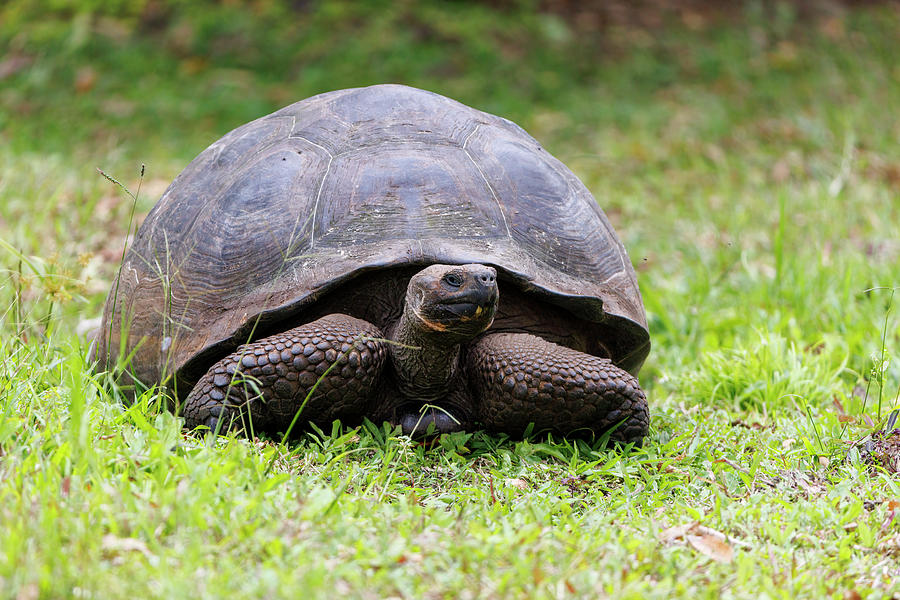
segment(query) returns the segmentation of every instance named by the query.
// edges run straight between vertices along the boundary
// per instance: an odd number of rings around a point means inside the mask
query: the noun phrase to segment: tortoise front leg
[[[231,428],[242,428],[245,432],[263,430],[285,430],[291,423],[297,411],[303,407],[297,426],[310,422],[326,424],[336,419],[359,419],[375,394],[388,354],[380,330],[371,323],[342,314],[332,314],[304,325],[239,347],[237,351],[214,364],[195,386],[186,399],[183,412],[187,429],[204,425],[223,434]],[[313,395],[306,399],[318,382]]]
[[[524,432],[530,423],[534,423],[536,431],[550,431],[564,435],[592,432],[597,435],[616,426],[610,438],[620,442],[634,442],[639,445],[648,431],[649,417],[647,400],[635,377],[616,366],[609,360],[573,350],[528,334],[496,333],[483,336],[470,346],[467,359],[470,383],[473,387],[475,408],[482,423],[490,430],[518,435]]]

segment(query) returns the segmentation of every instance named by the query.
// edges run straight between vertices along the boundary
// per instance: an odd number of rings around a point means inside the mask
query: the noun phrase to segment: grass
[[[176,11],[160,29],[147,28],[130,13],[101,18],[50,11],[36,18],[22,0],[0,9],[0,41],[26,66],[1,80],[0,113],[0,485],[0,595],[13,598],[66,597],[333,597],[593,597],[880,598],[900,594],[900,482],[896,474],[862,462],[855,442],[871,434],[898,405],[900,329],[893,290],[900,282],[900,120],[890,107],[900,105],[900,76],[894,56],[900,18],[895,8],[879,6],[797,18],[785,7],[772,16],[749,6],[739,17],[678,22],[650,31],[630,26],[586,32],[558,17],[462,3],[364,8],[313,5],[267,47],[266,29],[280,22],[275,1],[250,18],[236,6]],[[294,100],[325,90],[388,80],[417,84],[517,120],[581,176],[614,222],[638,270],[654,347],[640,378],[652,402],[652,432],[642,449],[616,453],[584,442],[541,439],[514,441],[476,433],[447,435],[429,449],[376,425],[315,433],[293,445],[226,437],[209,447],[188,436],[151,392],[126,409],[112,386],[90,369],[81,332],[98,315],[128,236],[132,200],[94,171],[98,166],[134,191],[147,164],[137,212],[139,219],[188,160],[227,130]]]

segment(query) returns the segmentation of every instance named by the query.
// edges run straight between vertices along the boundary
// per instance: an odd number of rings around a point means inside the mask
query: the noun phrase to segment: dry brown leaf
[[[684,537],[691,530],[699,525],[697,522],[688,524],[670,527],[664,530],[660,534],[660,540],[664,542],[670,542]]]
[[[687,542],[695,549],[706,556],[718,562],[728,563],[732,562],[734,553],[732,548],[727,542],[712,535],[686,535]]]
[[[687,544],[702,554],[718,562],[729,563],[733,560],[734,552],[732,545],[725,534],[695,522],[693,523],[670,527],[662,531],[659,536],[660,540],[665,543],[673,543],[678,542]]]
[[[503,481],[508,486],[514,487],[521,490],[526,490],[530,489],[530,485],[524,479],[516,478],[508,478]]]
[[[111,534],[107,534],[102,538],[101,545],[102,549],[112,554],[137,551],[141,553],[149,559],[153,556],[146,544],[141,540],[134,538],[121,538]]]
[[[92,90],[97,82],[98,76],[96,70],[90,66],[86,66],[79,69],[76,74],[74,84],[76,92],[80,94],[86,93]]]

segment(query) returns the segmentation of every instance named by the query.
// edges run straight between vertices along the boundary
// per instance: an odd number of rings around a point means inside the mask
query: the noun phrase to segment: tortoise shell
[[[362,274],[378,270],[434,264],[482,263],[496,267],[502,281],[551,304],[595,328],[614,363],[636,375],[650,348],[647,322],[635,274],[624,248],[592,195],[574,174],[517,125],[436,94],[400,85],[380,85],[325,93],[294,104],[231,131],[196,157],[168,188],[139,229],[107,301],[99,341],[100,362],[112,367],[118,357],[131,355],[130,374],[144,385],[165,382],[175,374],[188,385],[214,361],[281,320],[299,321],[322,296]]]

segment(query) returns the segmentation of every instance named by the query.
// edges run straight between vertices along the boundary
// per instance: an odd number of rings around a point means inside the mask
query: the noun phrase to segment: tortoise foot
[[[232,430],[240,431],[240,414],[233,411],[230,407],[223,405],[209,406],[207,410],[208,416],[203,420],[202,425],[206,426],[210,432],[216,435],[223,435]]]
[[[450,413],[438,408],[427,408],[423,411],[407,411],[400,417],[399,422],[404,434],[414,438],[421,438],[429,435],[429,427],[432,435],[456,432],[464,429],[462,422]]]
[[[337,419],[358,419],[375,394],[387,354],[380,330],[370,323],[342,314],[332,314],[307,324],[243,346],[211,367],[189,394],[184,405],[185,426],[190,429],[203,425],[223,432],[238,427],[246,431],[286,431],[295,420],[300,427],[310,421],[325,424]]]
[[[468,353],[468,365],[470,381],[475,391],[475,400],[480,419],[488,429],[520,436],[532,422],[536,432],[547,431],[564,435],[599,435],[611,430],[610,440],[639,445],[649,429],[649,414],[647,400],[635,377],[614,365],[611,361],[554,344],[534,335],[499,333],[483,336],[472,345]]]

